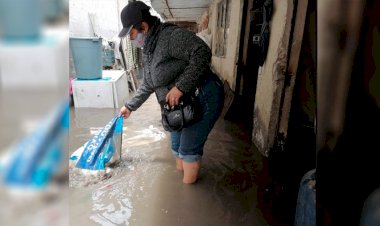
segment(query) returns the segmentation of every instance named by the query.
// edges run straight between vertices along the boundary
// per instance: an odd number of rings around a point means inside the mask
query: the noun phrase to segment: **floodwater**
[[[39,226],[43,225],[56,226],[61,226],[68,225],[68,204],[67,200],[68,194],[67,172],[66,167],[62,166],[62,173],[51,180],[49,184],[45,187],[37,189],[28,187],[9,186],[9,184],[5,184],[3,180],[0,181],[0,206],[2,207],[0,213],[0,225],[25,226],[23,225]],[[14,153],[11,148],[35,130],[51,111],[65,100],[64,95],[58,91],[47,88],[37,90],[29,89],[16,89],[2,90],[0,86],[0,172],[3,173],[4,167],[3,163],[7,160],[6,156]]]
[[[241,140],[238,128],[225,120],[219,119],[205,146],[200,175],[196,185],[186,185],[182,183],[182,172],[176,170],[175,160],[170,151],[170,135],[162,129],[160,111],[154,95],[148,99],[138,111],[132,113],[131,117],[124,121],[122,155],[122,161],[111,168],[107,174],[97,177],[89,177],[80,175],[76,170],[70,169],[69,209],[70,215],[70,225],[76,226],[101,225],[105,226],[118,225],[145,226],[175,226],[179,225],[206,226],[248,225],[253,226],[267,225],[260,211],[257,207],[257,186],[255,182],[255,172],[261,171],[260,156],[249,143]],[[118,109],[73,109],[71,110],[70,141],[70,154],[76,150],[87,141],[117,113]]]

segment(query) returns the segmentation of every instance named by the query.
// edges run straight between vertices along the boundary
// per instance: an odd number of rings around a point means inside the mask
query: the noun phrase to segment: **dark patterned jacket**
[[[159,103],[163,104],[167,93],[174,85],[185,94],[193,91],[196,87],[210,72],[211,51],[209,47],[198,37],[192,32],[169,23],[161,23],[158,19],[154,26],[149,29],[145,42],[143,52],[144,76],[142,83],[130,101],[125,104],[127,108],[133,111],[139,108],[148,98],[155,91]]]

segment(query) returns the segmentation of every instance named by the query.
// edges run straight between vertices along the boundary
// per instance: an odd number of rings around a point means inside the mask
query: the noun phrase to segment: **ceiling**
[[[200,18],[204,11],[208,9],[208,5],[214,0],[150,0],[153,7],[161,16],[165,21],[185,21],[196,22]]]

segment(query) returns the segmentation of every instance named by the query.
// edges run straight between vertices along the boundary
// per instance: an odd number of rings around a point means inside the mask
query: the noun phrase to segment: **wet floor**
[[[94,178],[86,178],[70,168],[70,190],[69,194],[70,210],[70,225],[119,225],[164,226],[191,225],[203,226],[252,225],[256,226],[267,225],[261,212],[257,207],[258,186],[255,182],[257,172],[262,169],[261,157],[250,143],[241,139],[242,135],[236,125],[224,120],[219,119],[205,146],[199,179],[195,185],[186,185],[182,183],[182,172],[175,169],[175,161],[170,151],[170,135],[161,128],[159,107],[153,94],[142,107],[131,115],[124,123],[122,155],[122,162],[111,168],[111,172],[105,176]],[[101,128],[117,113],[118,109],[73,109],[71,110],[70,141],[70,153],[75,151],[97,132]]]

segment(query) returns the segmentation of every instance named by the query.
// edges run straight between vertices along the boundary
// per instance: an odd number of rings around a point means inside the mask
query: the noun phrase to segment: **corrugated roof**
[[[207,10],[209,5],[213,0],[151,0],[151,3],[154,9],[161,15],[164,20],[169,21],[191,21],[195,22],[199,19],[203,12]]]

